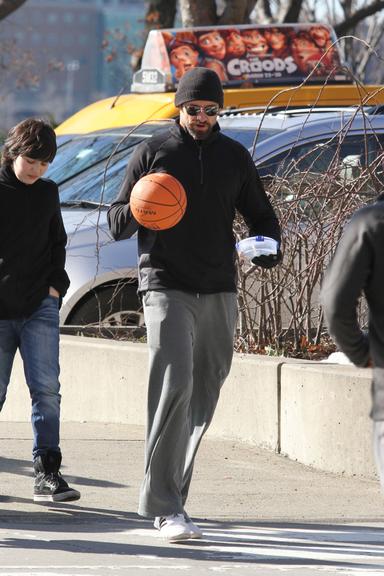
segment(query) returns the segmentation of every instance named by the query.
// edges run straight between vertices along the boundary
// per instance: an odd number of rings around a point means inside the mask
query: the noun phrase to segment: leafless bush
[[[277,175],[265,185],[280,220],[283,235],[282,248],[284,257],[281,265],[271,270],[262,270],[245,261],[238,261],[239,315],[238,336],[236,346],[237,351],[279,354],[302,357],[321,357],[333,348],[324,326],[322,309],[319,303],[319,292],[324,271],[337,245],[344,225],[356,209],[374,200],[381,191],[381,169],[383,156],[378,140],[375,159],[370,161],[368,151],[363,160],[352,157],[342,157],[343,138],[339,137],[336,146],[334,141],[310,150],[302,156],[277,168]],[[235,233],[239,239],[248,235],[240,217],[236,222]],[[364,321],[365,306],[361,305],[361,314]],[[333,158],[328,157],[331,149]]]

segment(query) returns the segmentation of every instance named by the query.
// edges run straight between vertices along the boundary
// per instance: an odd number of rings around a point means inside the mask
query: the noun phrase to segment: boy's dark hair
[[[47,162],[52,162],[56,154],[57,149],[56,136],[54,131],[50,124],[40,119],[28,118],[10,129],[6,138],[2,152],[1,164],[10,165],[19,156],[23,156]]]

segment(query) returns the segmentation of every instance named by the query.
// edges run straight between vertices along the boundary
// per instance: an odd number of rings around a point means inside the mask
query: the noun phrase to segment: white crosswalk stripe
[[[68,526],[48,524],[44,531],[39,527],[34,531],[30,524],[24,529],[0,528],[0,576],[113,576],[151,573],[163,576],[167,574],[188,574],[199,575],[229,574],[233,576],[271,576],[281,573],[291,576],[331,575],[344,576],[384,576],[384,524],[337,524],[326,526],[318,524],[280,524],[242,525],[238,523],[229,522],[220,524],[200,524],[204,531],[204,539],[174,544],[163,542],[155,529],[146,529],[115,530],[113,525],[76,525],[73,531],[69,531]],[[75,557],[82,562],[73,563]]]

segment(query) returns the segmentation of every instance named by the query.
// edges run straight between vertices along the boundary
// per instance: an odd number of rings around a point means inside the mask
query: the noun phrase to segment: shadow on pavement
[[[293,565],[340,569],[383,570],[384,546],[384,529],[372,526],[332,525],[309,523],[229,522],[210,522],[196,519],[204,531],[204,540],[190,540],[176,544],[170,544],[161,540],[149,521],[134,514],[107,510],[84,509],[80,512],[74,507],[60,507],[60,515],[66,514],[68,522],[55,523],[56,517],[51,515],[48,523],[39,523],[39,515],[12,523],[12,529],[17,529],[17,536],[10,533],[0,543],[0,548],[27,550],[46,550],[90,554],[108,557],[115,555],[139,555],[143,559],[160,558],[185,559],[203,562],[215,562],[219,561],[289,567]],[[20,530],[31,530],[31,522],[35,523],[36,538],[21,537]],[[62,537],[49,539],[40,534],[46,530],[52,533],[62,532]],[[72,537],[74,532],[79,533],[79,538]],[[5,527],[3,522],[0,527]]]
[[[32,478],[33,474],[32,461],[15,459],[13,458],[8,458],[0,456],[0,473],[14,474]],[[110,481],[71,475],[66,473],[64,464],[61,469],[62,472],[68,482],[82,486],[104,487],[109,488],[109,487],[126,488],[127,486],[123,484]],[[5,500],[0,498],[0,502]]]

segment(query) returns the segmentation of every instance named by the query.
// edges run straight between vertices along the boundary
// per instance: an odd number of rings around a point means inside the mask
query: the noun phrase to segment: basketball
[[[152,230],[165,230],[173,227],[180,221],[185,212],[187,204],[187,197],[183,186],[177,179],[168,173],[159,172],[145,175],[135,184],[131,192],[130,201],[130,207],[133,215],[136,221],[143,226]]]

